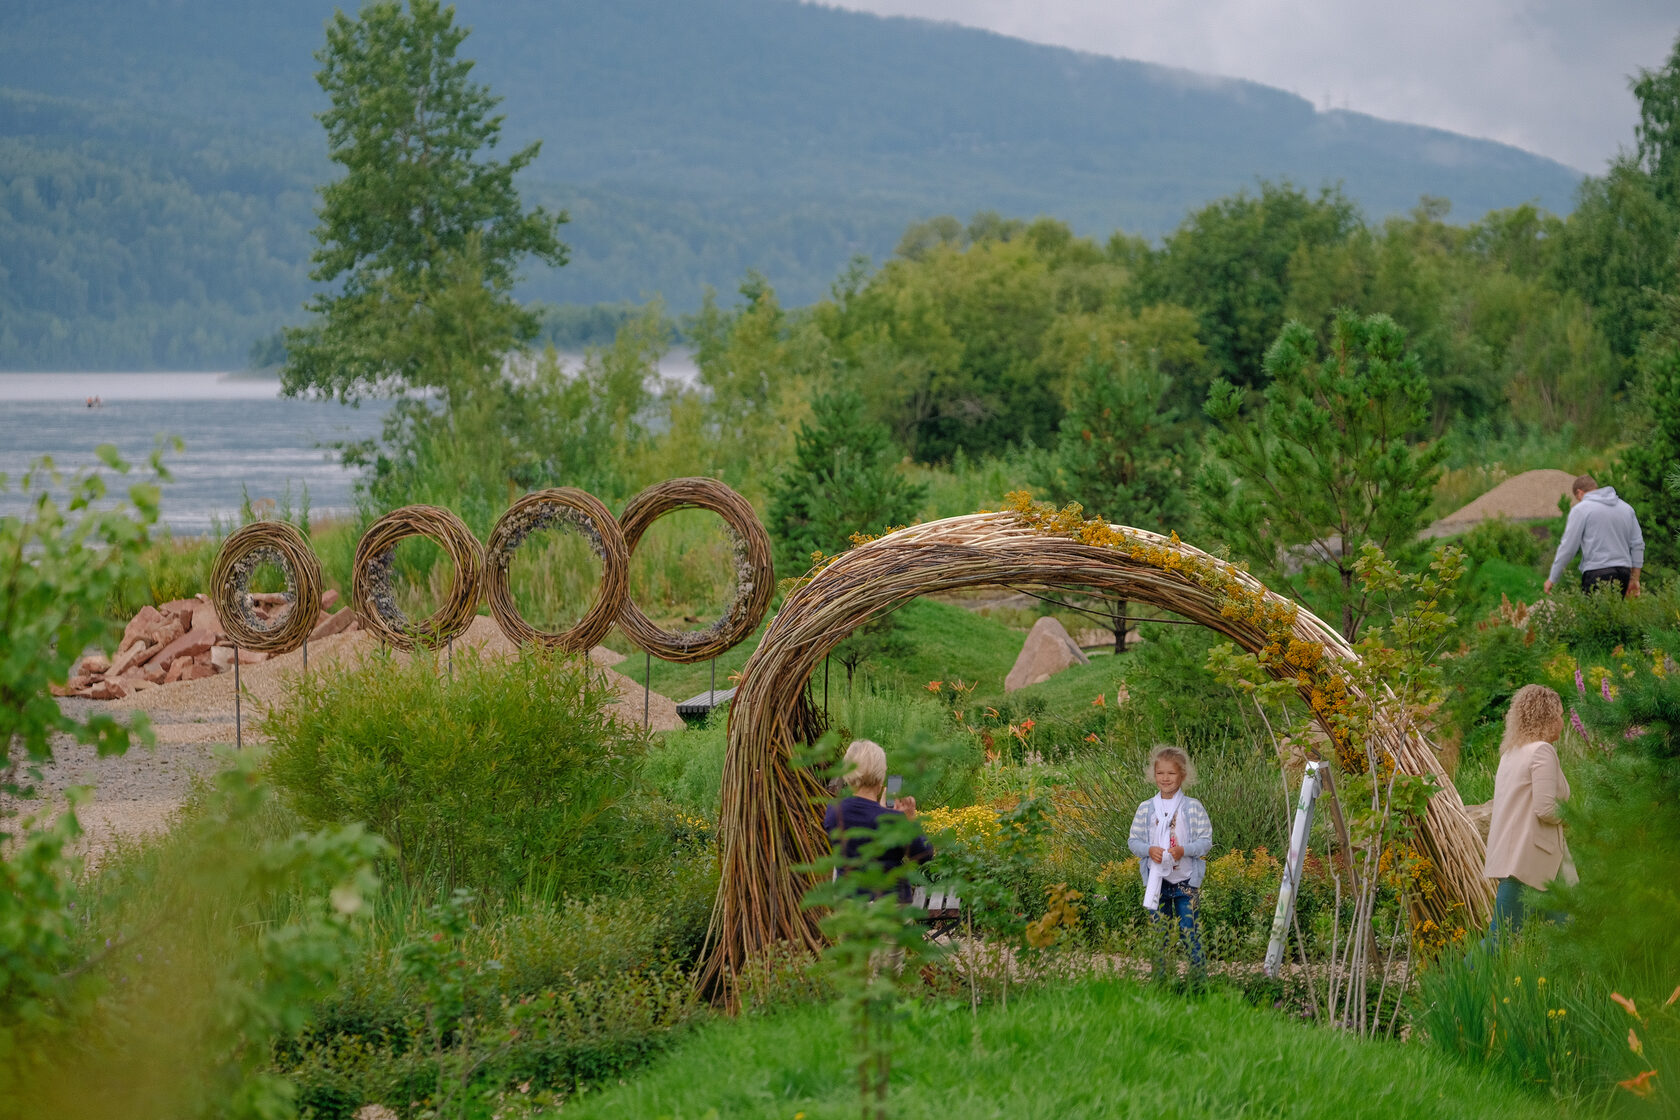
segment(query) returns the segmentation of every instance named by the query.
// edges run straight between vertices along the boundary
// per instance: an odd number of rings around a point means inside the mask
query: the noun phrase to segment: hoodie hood
[[[1619,499],[1613,486],[1604,486],[1583,495],[1582,502],[1595,502],[1610,505],[1615,505]]]

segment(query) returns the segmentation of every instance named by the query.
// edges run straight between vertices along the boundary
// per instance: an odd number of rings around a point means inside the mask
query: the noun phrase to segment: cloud
[[[830,0],[850,9],[958,22],[1025,39],[1252,80],[1290,90],[1316,103],[1503,141],[1596,173],[1632,136],[1638,108],[1627,86],[1630,74],[1663,64],[1680,32],[1680,10],[1669,0],[1413,0],[1408,4],[1325,0]]]

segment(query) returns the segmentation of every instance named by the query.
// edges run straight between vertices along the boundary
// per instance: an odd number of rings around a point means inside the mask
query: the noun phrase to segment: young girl
[[[1129,835],[1129,849],[1138,857],[1145,884],[1144,906],[1153,913],[1153,921],[1163,928],[1162,956],[1157,960],[1156,975],[1163,975],[1165,946],[1174,929],[1163,922],[1176,918],[1178,933],[1189,945],[1192,974],[1198,974],[1206,967],[1198,930],[1199,887],[1206,871],[1206,858],[1212,847],[1212,827],[1203,804],[1182,791],[1195,782],[1195,769],[1186,752],[1177,746],[1160,745],[1151,752],[1147,773],[1159,792],[1138,806]]]

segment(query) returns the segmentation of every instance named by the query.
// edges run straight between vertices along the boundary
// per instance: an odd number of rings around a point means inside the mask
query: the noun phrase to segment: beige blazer
[[[1532,888],[1543,889],[1558,876],[1567,854],[1561,821],[1557,815],[1557,803],[1569,799],[1570,787],[1562,772],[1554,746],[1542,740],[1511,748],[1501,757],[1497,772],[1483,875],[1494,880],[1514,876]]]

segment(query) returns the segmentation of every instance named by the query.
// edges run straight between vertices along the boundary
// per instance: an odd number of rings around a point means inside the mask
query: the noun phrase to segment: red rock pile
[[[83,697],[98,700],[117,700],[140,691],[184,681],[198,680],[233,670],[236,656],[240,665],[253,665],[269,659],[266,653],[235,649],[221,626],[213,605],[201,594],[191,599],[175,600],[156,607],[144,606],[125,628],[114,659],[96,653],[84,658],[66,685],[53,690],[56,695]],[[333,610],[341,598],[336,590],[329,590],[322,595],[322,609],[310,639],[319,639],[359,628],[358,620],[352,609]],[[260,620],[273,621],[290,608],[283,595],[276,593],[253,593],[253,611]]]

